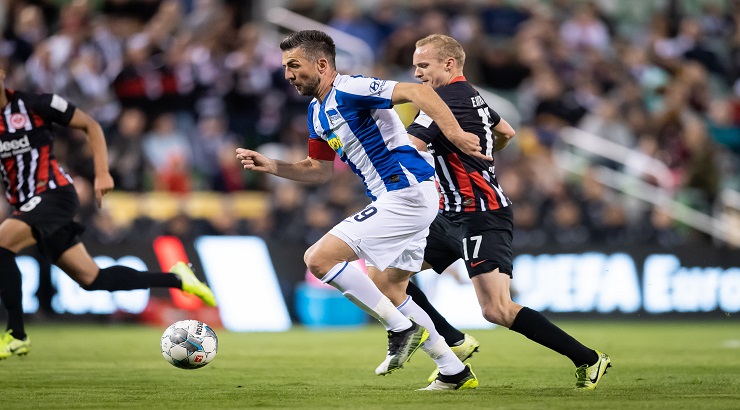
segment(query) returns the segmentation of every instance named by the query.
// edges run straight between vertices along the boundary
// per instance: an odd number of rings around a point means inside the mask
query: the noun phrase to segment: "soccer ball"
[[[173,323],[165,330],[161,338],[161,351],[163,356],[168,362],[177,367],[184,369],[196,369],[204,366],[211,362],[216,355],[218,347],[218,340],[216,335],[212,328],[200,321],[194,320],[184,320]]]

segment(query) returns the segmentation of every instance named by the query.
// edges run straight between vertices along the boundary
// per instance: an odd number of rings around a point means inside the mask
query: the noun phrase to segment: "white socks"
[[[321,279],[322,283],[327,283],[342,292],[344,296],[366,312],[378,320],[390,331],[399,331],[407,329],[412,325],[409,319],[393,305],[391,301],[380,291],[370,278],[357,268],[347,262],[343,262],[336,265]]]
[[[446,343],[445,339],[437,332],[429,315],[414,302],[410,295],[398,308],[401,313],[427,329],[429,333],[429,338],[421,345],[421,349],[431,357],[437,365],[441,374],[448,375],[454,375],[461,372],[466,368],[463,364]]]

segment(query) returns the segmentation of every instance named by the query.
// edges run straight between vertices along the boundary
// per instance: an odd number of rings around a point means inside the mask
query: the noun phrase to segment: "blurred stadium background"
[[[24,276],[24,308],[34,320],[129,321],[166,325],[182,318],[194,318],[235,331],[284,330],[299,324],[318,327],[363,325],[368,319],[337,292],[309,280],[302,259],[304,250],[340,220],[368,203],[355,176],[339,161],[331,184],[315,187],[243,172],[233,153],[236,147],[252,148],[287,161],[306,157],[306,98],[297,95],[283,78],[278,43],[288,31],[310,28],[326,29],[337,41],[339,71],[413,82],[411,59],[415,41],[430,33],[447,33],[459,40],[468,52],[465,75],[518,131],[514,143],[496,156],[496,172],[505,191],[515,204],[515,289],[519,302],[552,315],[583,318],[680,317],[693,319],[730,316],[740,309],[740,0],[540,1],[477,0],[335,1],[142,0],[38,1],[5,0],[0,11],[0,63],[8,71],[7,88],[60,94],[95,117],[105,127],[116,190],[105,198],[103,210],[96,210],[91,192],[92,160],[83,135],[61,129],[54,150],[67,171],[73,174],[83,204],[79,219],[88,227],[83,239],[101,266],[117,261],[136,268],[167,269],[176,259],[186,257],[215,290],[221,308],[209,309],[177,292],[143,291],[108,293],[86,292],[32,251],[19,258]],[[452,322],[466,328],[484,327],[470,281],[458,270],[438,276],[426,271],[417,279]],[[407,105],[395,107],[408,123],[416,109]],[[3,200],[0,218],[10,212]]]

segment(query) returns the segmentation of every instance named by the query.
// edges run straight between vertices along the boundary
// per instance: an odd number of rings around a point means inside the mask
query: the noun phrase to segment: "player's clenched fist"
[[[242,148],[237,148],[236,151],[237,155],[236,156],[240,161],[244,169],[253,171],[274,173],[274,161],[255,151]]]

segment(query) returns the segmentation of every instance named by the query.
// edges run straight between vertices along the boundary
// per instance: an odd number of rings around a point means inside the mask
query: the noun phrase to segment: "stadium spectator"
[[[226,70],[231,78],[231,86],[227,91],[224,97],[225,110],[228,116],[229,129],[243,137],[248,146],[255,147],[267,141],[262,135],[260,124],[265,110],[264,101],[265,96],[271,94],[271,69],[268,64],[268,52],[264,49],[268,47],[263,43],[260,27],[255,23],[246,23],[239,28],[238,37],[239,46],[228,54],[224,62]]]
[[[154,170],[154,185],[161,190],[176,192],[189,192],[192,186],[192,177],[190,165],[193,160],[193,148],[187,136],[178,129],[174,113],[163,113],[154,119],[152,129],[144,135],[142,142],[144,154],[150,167]]]
[[[122,110],[115,129],[108,133],[109,143],[108,141],[109,160],[112,175],[117,188],[124,191],[140,192],[145,189],[146,174],[147,164],[143,148],[142,139],[148,124],[146,114],[141,110],[134,108],[130,108]]]
[[[41,8],[35,5],[25,4],[21,3],[9,11],[11,15],[10,23],[6,22],[6,27],[3,33],[0,42],[0,56],[7,58],[12,64],[24,64],[28,58],[32,55],[34,48],[47,37],[48,31]]]
[[[240,142],[238,136],[228,131],[226,120],[220,113],[204,113],[198,120],[194,133],[190,136],[194,154],[192,166],[200,181],[200,190],[208,190],[222,192],[233,192],[244,188],[242,181],[239,166],[234,166],[233,153]]]
[[[584,51],[590,49],[595,49],[601,52],[606,52],[611,46],[610,35],[607,26],[596,15],[593,8],[587,4],[583,4],[578,7],[572,18],[567,19],[560,27],[560,34],[570,49],[577,51]]]
[[[496,37],[511,38],[515,36],[521,24],[527,20],[530,16],[528,10],[519,3],[511,3],[504,0],[486,0],[481,7],[480,13],[485,34],[491,36]]]

